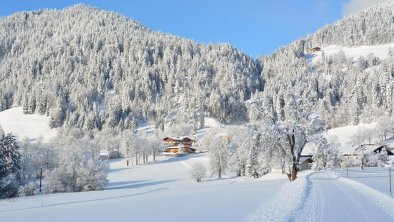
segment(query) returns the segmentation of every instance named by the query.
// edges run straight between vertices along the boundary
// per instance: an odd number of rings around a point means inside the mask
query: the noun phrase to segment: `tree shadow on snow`
[[[185,156],[179,157],[170,157],[169,159],[157,161],[150,163],[151,164],[155,164],[168,163],[184,161],[190,159],[196,158],[202,156],[202,154],[190,154]]]
[[[144,180],[140,180],[138,181],[128,181],[120,182],[116,182],[114,183],[118,185],[110,184],[110,186],[105,189],[107,190],[126,189],[139,188],[156,185],[173,182],[177,180],[164,180],[154,181]]]
[[[106,189],[110,189],[114,187],[123,186],[125,186],[133,184],[145,182],[150,181],[148,180],[136,180],[134,181],[127,181],[113,182],[109,182],[107,187],[106,188]]]
[[[110,174],[111,173],[119,172],[130,169],[132,168],[126,167],[122,168],[119,168],[109,169]]]

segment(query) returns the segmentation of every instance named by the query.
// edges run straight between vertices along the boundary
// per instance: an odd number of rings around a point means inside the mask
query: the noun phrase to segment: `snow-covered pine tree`
[[[21,156],[19,152],[19,145],[15,137],[11,133],[5,134],[4,133],[0,125],[0,186],[0,198],[6,198],[13,197],[17,194],[19,186],[20,180],[20,160]]]
[[[251,177],[258,178],[259,176],[259,170],[260,166],[259,159],[259,155],[261,151],[261,144],[260,146],[261,140],[261,135],[259,132],[255,132],[249,139],[251,140],[247,143],[249,147],[249,152],[247,161],[246,166],[246,174]]]

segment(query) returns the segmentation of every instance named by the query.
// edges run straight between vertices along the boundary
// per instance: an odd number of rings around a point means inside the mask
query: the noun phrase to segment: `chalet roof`
[[[188,137],[181,137],[181,141],[187,142],[192,141],[194,142],[196,140],[191,139]]]
[[[162,141],[169,141],[184,142],[194,142],[196,141],[188,137],[182,137],[178,139],[176,138],[165,137]]]

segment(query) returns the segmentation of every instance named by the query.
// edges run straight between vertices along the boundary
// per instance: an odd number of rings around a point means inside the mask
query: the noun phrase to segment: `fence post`
[[[42,190],[42,175],[43,177],[42,173],[43,175],[43,170],[41,166],[40,173],[40,181],[39,186],[39,190],[40,194]]]
[[[348,174],[348,164],[347,167],[347,177],[349,177]]]
[[[391,173],[391,166],[389,166],[389,184],[390,196],[392,196],[392,188]]]

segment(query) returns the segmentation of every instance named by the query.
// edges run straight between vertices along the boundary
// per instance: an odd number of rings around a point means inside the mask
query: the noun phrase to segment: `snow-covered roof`
[[[309,159],[310,159],[313,157],[310,155],[306,156],[301,156],[299,162],[300,163],[302,163]]]

